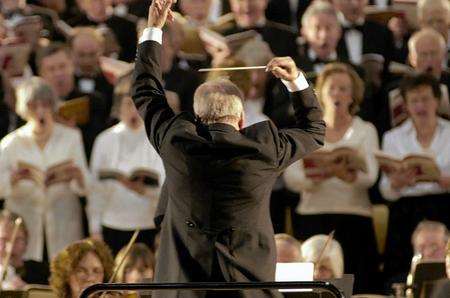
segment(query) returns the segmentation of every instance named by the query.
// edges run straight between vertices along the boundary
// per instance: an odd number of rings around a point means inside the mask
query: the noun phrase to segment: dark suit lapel
[[[345,38],[345,34],[344,32],[338,44],[337,49],[337,54],[340,59],[349,61],[349,52],[346,43]]]
[[[298,59],[297,64],[300,69],[305,72],[310,72],[314,71],[314,66],[313,62],[309,56],[308,53],[308,48],[310,48],[306,45],[308,44],[298,45],[298,50],[299,58],[301,59]]]

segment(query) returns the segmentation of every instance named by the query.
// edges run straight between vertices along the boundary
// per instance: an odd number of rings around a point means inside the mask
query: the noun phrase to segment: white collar
[[[315,60],[318,57],[315,51],[310,47],[308,47],[308,51],[307,52],[308,56],[311,60]],[[335,51],[331,53],[326,59],[333,61],[333,60],[337,60],[337,55],[336,51]]]
[[[342,26],[345,27],[351,27],[353,24],[358,25],[363,25],[365,21],[364,17],[359,18],[355,23],[352,23],[346,19],[342,12],[338,12],[338,19]]]
[[[414,134],[415,136],[416,134],[416,129],[413,122],[411,118],[409,118],[402,124],[402,128],[405,132]],[[437,117],[437,124],[435,134],[439,131],[444,128],[445,124],[445,120],[439,117]]]

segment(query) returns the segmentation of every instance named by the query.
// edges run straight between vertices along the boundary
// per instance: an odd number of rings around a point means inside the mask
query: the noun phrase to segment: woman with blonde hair
[[[319,234],[311,237],[304,242],[301,247],[301,250],[304,262],[312,262],[315,264],[314,271],[314,279],[316,280],[338,278],[342,278],[344,271],[344,261],[342,248],[338,241],[332,239],[329,241],[329,236],[323,234]]]
[[[113,272],[114,261],[110,250],[106,244],[102,241],[91,239],[85,239],[76,242],[68,246],[63,250],[58,253],[51,263],[51,268],[50,285],[58,297],[63,298],[78,298],[84,289],[94,284],[108,282]]]
[[[355,274],[355,292],[363,292],[373,290],[374,276],[377,270],[377,249],[372,221],[372,212],[368,194],[368,189],[375,183],[378,173],[378,166],[373,152],[379,148],[377,132],[374,126],[355,115],[363,98],[364,86],[362,81],[354,70],[350,66],[340,63],[333,63],[327,65],[319,75],[316,86],[316,91],[324,112],[324,120],[327,125],[323,149],[290,166],[285,172],[284,176],[287,187],[293,191],[301,193],[301,200],[293,217],[294,231],[296,238],[303,240],[317,234],[328,234],[335,229],[335,238],[342,245],[345,262],[345,272]],[[330,161],[326,165],[318,157],[324,152],[344,148],[346,153],[337,156],[327,155]],[[362,163],[358,165],[353,163],[355,157]]]

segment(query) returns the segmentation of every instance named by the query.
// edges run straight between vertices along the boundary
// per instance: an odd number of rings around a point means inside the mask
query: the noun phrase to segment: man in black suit
[[[241,130],[243,122],[242,93],[235,85],[225,79],[214,80],[201,85],[194,96],[194,109],[196,117],[188,111],[175,115],[168,105],[162,88],[160,63],[162,30],[173,0],[154,0],[150,8],[148,26],[140,40],[136,59],[132,97],[145,123],[149,140],[161,156],[165,165],[167,204],[162,224],[161,239],[154,282],[239,281],[273,281],[275,272],[275,245],[269,210],[270,191],[277,177],[288,165],[322,146],[325,128],[320,107],[313,92],[291,58],[275,58],[266,66],[275,76],[284,80],[292,95],[296,112],[296,125],[289,129],[279,130],[268,120]],[[162,292],[156,291],[151,297],[222,297],[219,293],[209,293],[189,291],[177,291]],[[277,291],[224,292],[224,297],[277,297]]]
[[[121,49],[120,52],[119,59],[129,62],[134,60],[136,49],[137,31],[136,27],[137,23],[137,18],[131,15],[119,16],[112,14],[113,11],[106,0],[85,0],[83,6],[84,14],[68,20],[68,24],[72,26],[96,26],[100,28],[105,27],[109,28],[113,33],[118,42]]]
[[[303,25],[301,29],[301,36],[302,42],[299,46],[298,51],[298,55],[295,60],[298,66],[304,71],[315,77],[324,67],[327,63],[336,62],[342,62],[349,63],[348,56],[344,53],[337,52],[337,46],[342,34],[342,30],[339,23],[336,11],[332,5],[327,2],[320,1],[311,4],[305,12],[301,20]]]
[[[82,92],[87,94],[98,93],[105,99],[107,114],[109,117],[113,103],[113,91],[114,87],[108,80],[101,69],[100,62],[100,58],[103,54],[105,45],[105,41],[102,35],[98,31],[93,28],[86,27],[82,27],[76,29],[73,37],[71,41],[71,48],[75,69],[75,77],[77,88]]]
[[[291,26],[296,32],[300,26],[299,21],[302,18],[303,14],[312,1],[313,0],[298,0],[294,1],[288,0],[269,0],[268,6],[266,12],[266,17],[270,20],[276,22],[285,24]]]
[[[229,0],[231,10],[233,14],[234,18],[233,22],[227,26],[218,26],[216,29],[213,25],[213,29],[224,35],[228,35],[249,30],[254,30],[260,34],[264,41],[268,43],[273,53],[277,56],[294,56],[296,48],[296,34],[291,28],[286,25],[267,20],[265,16],[265,11],[268,4],[268,0]]]
[[[386,26],[377,23],[366,19],[364,10],[369,0],[358,0],[354,1],[342,0],[334,0],[332,1],[339,13],[339,19],[343,29],[343,34],[339,44],[340,49],[347,54],[350,61],[356,65],[360,65],[363,61],[363,55],[368,54],[377,54],[383,58],[386,67],[391,60],[394,53],[393,38],[392,34]]]

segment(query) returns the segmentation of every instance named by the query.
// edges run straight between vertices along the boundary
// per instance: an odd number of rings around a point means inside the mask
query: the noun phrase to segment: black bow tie
[[[315,64],[326,64],[334,62],[334,60],[330,59],[325,59],[317,58],[313,60],[312,63]]]
[[[350,30],[356,30],[360,32],[363,32],[363,25],[351,24],[347,26],[344,26],[343,28],[344,32],[346,32]]]

